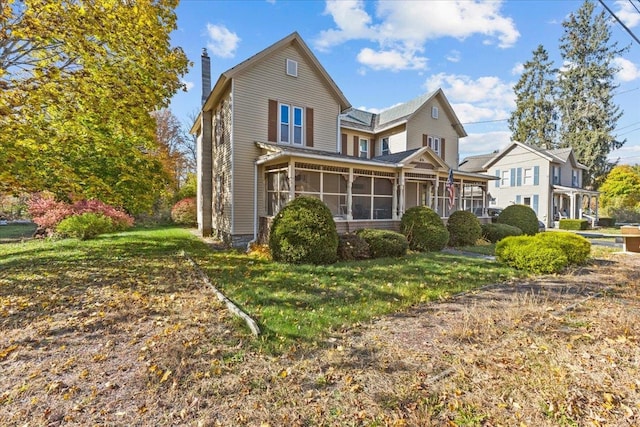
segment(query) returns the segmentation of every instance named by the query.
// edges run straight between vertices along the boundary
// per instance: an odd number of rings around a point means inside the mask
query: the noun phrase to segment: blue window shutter
[[[495,181],[495,187],[500,187],[500,183],[501,177],[500,170],[496,170],[495,174],[499,179]]]
[[[516,195],[515,199],[515,203],[517,204],[521,204],[521,197],[520,195]]]
[[[517,168],[517,181],[516,185],[518,186],[522,186],[522,168]]]
[[[516,170],[515,168],[511,168],[510,171],[510,185],[511,187],[516,186]]]
[[[534,210],[537,216],[538,213],[539,195],[533,195],[533,210]]]
[[[539,185],[539,166],[534,166],[534,178],[533,176],[534,181],[534,185]]]

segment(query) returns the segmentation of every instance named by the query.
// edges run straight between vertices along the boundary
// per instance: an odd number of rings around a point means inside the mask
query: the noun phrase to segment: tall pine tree
[[[614,82],[614,75],[618,71],[613,62],[614,58],[626,50],[618,48],[617,43],[611,41],[611,31],[604,11],[594,14],[595,5],[588,0],[576,12],[571,14],[563,23],[564,33],[560,40],[560,51],[565,64],[559,75],[559,97],[558,102],[561,116],[560,147],[573,147],[579,161],[588,167],[588,172],[584,178],[584,184],[598,188],[614,165],[606,159],[610,152],[623,146],[626,140],[618,141],[613,134],[617,122],[622,115],[620,109],[613,101],[613,91],[618,87]]]
[[[514,87],[516,98],[516,109],[512,113],[509,119],[509,127],[512,133],[513,140],[548,149],[555,148],[555,134],[556,128],[555,124],[554,75],[553,62],[549,60],[548,52],[540,44],[534,52],[532,59],[524,64],[524,70],[518,82]]]

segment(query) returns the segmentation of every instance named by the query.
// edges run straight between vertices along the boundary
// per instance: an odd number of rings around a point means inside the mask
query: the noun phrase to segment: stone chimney
[[[208,56],[206,48],[203,48],[201,57],[202,69],[202,104],[203,106],[211,90],[211,70],[210,57]]]

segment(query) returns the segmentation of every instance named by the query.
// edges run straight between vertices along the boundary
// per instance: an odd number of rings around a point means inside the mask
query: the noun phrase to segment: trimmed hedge
[[[566,232],[546,232],[535,235],[535,240],[542,246],[552,246],[561,248],[567,257],[569,264],[581,265],[585,263],[589,256],[591,251],[591,243],[585,238],[574,233]]]
[[[616,219],[611,217],[599,217],[598,220],[597,225],[603,227],[615,227]]]
[[[586,230],[588,227],[588,221],[584,219],[560,219],[559,224],[559,229],[570,230]]]
[[[454,211],[449,217],[447,223],[447,229],[449,232],[449,246],[465,246],[474,245],[478,239],[480,239],[482,235],[481,224],[474,213],[467,211]]]
[[[497,223],[511,225],[520,228],[525,235],[535,235],[538,231],[539,226],[537,216],[533,210],[529,206],[523,205],[510,205],[500,213],[497,219]]]
[[[496,243],[506,237],[511,236],[518,236],[522,235],[522,230],[517,227],[506,224],[492,223],[482,224],[481,227],[482,233],[482,237],[491,242]]]
[[[283,207],[273,219],[269,239],[269,246],[273,260],[296,264],[330,264],[337,260],[338,235],[331,211],[321,200],[315,198],[302,196],[293,200]]]
[[[370,254],[371,258],[392,257],[400,257],[405,255],[410,244],[404,235],[389,230],[369,229],[362,229],[355,232],[358,236],[365,240],[369,247]]]
[[[369,245],[366,240],[354,233],[347,233],[345,234],[339,235],[338,252],[338,258],[343,261],[360,260],[370,258],[370,252]]]
[[[560,232],[547,232],[532,236],[514,236],[506,237],[497,243],[495,251],[497,259],[515,268],[539,274],[558,273],[568,265],[583,264],[590,254],[591,246],[587,239],[572,233]]]
[[[116,230],[116,226],[112,219],[102,214],[88,212],[78,215],[73,215],[62,220],[56,227],[56,233],[62,237],[70,237],[85,240],[92,239],[102,234],[112,232]]]
[[[431,209],[425,206],[417,206],[409,209],[404,213],[401,220],[400,231],[408,239],[410,249],[417,251],[439,251],[443,249],[449,240],[449,232],[437,213]]]

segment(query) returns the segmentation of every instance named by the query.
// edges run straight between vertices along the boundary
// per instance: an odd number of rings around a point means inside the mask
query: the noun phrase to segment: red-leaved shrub
[[[123,211],[97,200],[85,200],[76,202],[72,205],[60,201],[56,201],[52,195],[39,193],[33,196],[28,204],[28,210],[32,219],[38,226],[40,235],[52,235],[60,222],[69,217],[86,213],[100,214],[110,219],[112,224],[112,229],[109,231],[121,231],[133,226],[134,218]]]
[[[171,217],[173,221],[177,224],[192,226],[197,223],[196,198],[186,198],[177,202],[173,207],[171,211]]]

